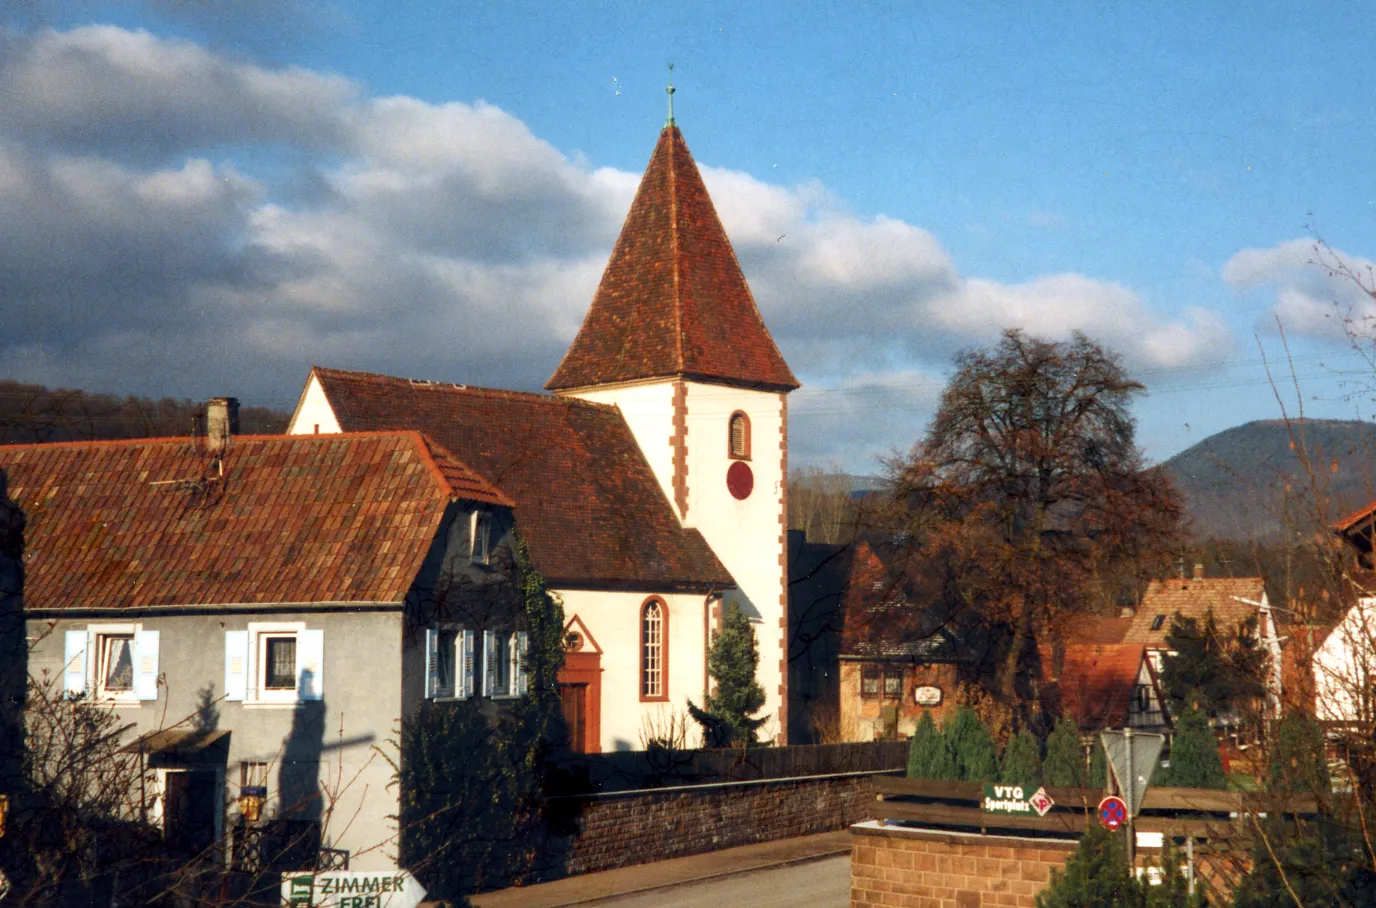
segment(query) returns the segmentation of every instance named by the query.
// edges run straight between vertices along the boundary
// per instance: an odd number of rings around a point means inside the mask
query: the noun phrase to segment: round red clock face
[[[727,483],[728,489],[734,498],[741,500],[748,498],[752,491],[754,482],[753,474],[748,464],[737,460],[729,468],[727,474]]]

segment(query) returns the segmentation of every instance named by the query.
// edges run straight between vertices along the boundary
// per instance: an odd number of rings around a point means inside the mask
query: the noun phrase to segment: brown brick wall
[[[1077,843],[1004,836],[970,835],[866,825],[853,828],[851,871],[851,908],[882,906],[897,908],[985,908],[989,906],[1035,907],[1036,895],[1048,883],[1052,870],[1063,867]]]
[[[872,815],[874,797],[871,774],[694,786],[657,792],[634,792],[584,799],[578,822],[580,834],[571,841],[566,866],[567,874],[587,873],[789,837],[843,829]]]

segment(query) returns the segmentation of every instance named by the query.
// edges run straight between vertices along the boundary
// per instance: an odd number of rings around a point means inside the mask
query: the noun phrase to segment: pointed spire
[[[673,109],[673,96],[675,92],[675,88],[673,84],[673,74],[674,64],[668,63],[669,75],[669,81],[666,90],[668,98],[668,113],[665,125],[666,128],[677,126],[676,125]]]
[[[775,391],[789,391],[799,386],[763,322],[729,241],[681,133],[671,122],[661,133],[593,301],[575,340],[546,386],[549,390],[567,390],[644,379],[679,377]]]

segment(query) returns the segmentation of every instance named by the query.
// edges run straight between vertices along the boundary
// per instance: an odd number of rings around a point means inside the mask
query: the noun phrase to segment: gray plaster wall
[[[65,632],[97,624],[132,623],[160,633],[158,700],[115,707],[123,720],[133,725],[128,738],[176,726],[186,728],[195,722],[230,731],[225,777],[225,829],[236,817],[242,762],[268,762],[269,816],[320,790],[319,807],[306,809],[322,815],[324,846],[349,850],[351,870],[382,869],[396,864],[395,823],[387,817],[398,812],[396,788],[388,788],[394,770],[375,748],[397,757],[389,742],[402,711],[402,674],[403,612],[400,606],[371,610],[244,612],[196,608],[197,613],[29,620],[30,674],[40,679],[46,671],[61,690]],[[250,622],[298,622],[323,632],[323,699],[291,705],[255,705],[225,701],[225,631],[247,630]]]

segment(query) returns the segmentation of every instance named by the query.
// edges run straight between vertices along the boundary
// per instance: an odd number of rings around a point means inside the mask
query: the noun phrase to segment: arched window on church
[[[641,614],[641,701],[667,700],[667,664],[668,660],[667,631],[667,608],[664,602],[657,598],[651,598],[643,604]]]
[[[731,415],[729,423],[729,454],[732,459],[746,460],[750,458],[750,424],[747,415],[739,410]]]

